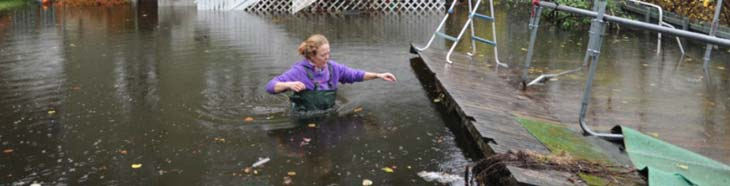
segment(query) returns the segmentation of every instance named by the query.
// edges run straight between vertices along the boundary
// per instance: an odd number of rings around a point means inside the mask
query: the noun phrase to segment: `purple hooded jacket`
[[[315,81],[321,81],[320,86],[320,90],[336,90],[337,88],[338,82],[343,84],[348,83],[360,82],[364,80],[365,71],[350,68],[344,65],[336,63],[332,60],[328,61],[328,65],[332,65],[333,72],[329,72],[329,70],[324,70],[321,72],[315,72],[314,67],[307,59],[301,61],[296,63],[287,71],[269,81],[266,87],[266,91],[271,94],[276,94],[274,91],[275,84],[279,82],[285,82],[300,81],[305,85],[307,90],[314,90],[314,84],[307,75],[307,71],[312,70]],[[334,73],[332,76],[333,80],[332,87],[327,87],[326,82],[330,77],[330,73]]]

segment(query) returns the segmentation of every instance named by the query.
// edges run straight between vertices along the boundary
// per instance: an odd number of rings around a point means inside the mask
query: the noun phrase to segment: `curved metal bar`
[[[658,11],[658,22],[657,24],[661,26],[663,22],[663,11],[661,7],[655,4],[644,2],[636,0],[629,0],[629,1],[647,6],[649,6],[657,9]],[[661,42],[662,34],[660,33],[658,33],[657,44],[657,52],[655,53],[661,53]]]
[[[496,64],[502,66],[506,68],[508,68],[508,65],[500,62],[498,54],[498,48],[495,44],[494,48],[494,52],[495,60]],[[499,43],[497,42],[496,29],[496,21],[492,21],[492,30],[493,40],[495,43]],[[493,0],[490,0],[490,16],[493,18],[495,18],[493,5]]]
[[[433,33],[426,45],[427,46],[425,46],[421,48],[415,47],[416,50],[422,51],[426,49],[431,45],[434,40],[436,36],[436,34],[444,25],[449,15],[453,13],[453,9],[456,4],[457,3],[453,2],[452,3],[450,7],[447,11],[447,13],[442,20],[436,29]]]

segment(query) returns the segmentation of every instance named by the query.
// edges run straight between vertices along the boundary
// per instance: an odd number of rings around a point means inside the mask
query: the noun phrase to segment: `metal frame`
[[[635,3],[636,3],[658,9],[658,22],[657,24],[661,26],[667,26],[665,27],[676,28],[673,26],[663,21],[663,9],[659,6],[655,4],[645,2],[637,0],[628,0]],[[657,49],[656,53],[661,53],[661,45],[662,33],[657,33]],[[680,37],[676,37],[678,45],[681,51],[682,55],[686,54],[679,38]]]
[[[449,50],[446,55],[446,60],[449,64],[453,63],[450,57],[458,44],[467,28],[471,28],[472,52],[466,54],[472,57],[476,52],[476,41],[491,45],[494,47],[494,51],[495,63],[500,66],[507,67],[509,66],[499,60],[497,43],[495,19],[494,15],[493,0],[489,0],[490,10],[490,17],[482,14],[476,13],[481,2],[481,0],[477,0],[475,4],[472,7],[472,0],[468,1],[469,14],[466,22],[456,37],[452,36],[440,31],[443,27],[445,22],[449,16],[449,14],[453,14],[453,9],[456,2],[453,2],[448,10],[448,14],[444,16],[441,22],[434,32],[426,45],[421,48],[415,47],[416,50],[422,51],[428,48],[433,42],[437,35],[453,42]],[[473,24],[473,19],[476,18],[484,19],[492,22],[492,41],[488,40],[475,35],[475,30]]]
[[[713,20],[713,29],[709,35],[700,34],[692,32],[665,27],[613,16],[605,15],[606,3],[607,0],[594,0],[594,11],[590,11],[566,6],[558,6],[554,3],[546,2],[538,2],[538,6],[545,7],[585,16],[595,17],[592,22],[590,30],[590,38],[586,58],[591,60],[589,73],[581,103],[581,108],[579,116],[579,125],[585,134],[604,138],[608,140],[619,140],[623,139],[623,135],[619,134],[603,133],[595,132],[588,127],[585,120],[585,116],[590,102],[592,84],[599,61],[599,56],[605,30],[606,21],[636,27],[643,29],[687,38],[697,40],[703,42],[708,43],[708,48],[705,57],[705,69],[707,69],[707,63],[709,60],[709,54],[713,44],[725,46],[730,46],[730,40],[726,39],[717,38],[712,34],[716,32],[718,19],[721,6],[716,9],[715,16]],[[722,4],[722,0],[718,0],[718,4]]]
[[[716,5],[716,8],[709,36],[714,37],[716,35],[719,24],[719,16],[722,8],[723,2],[723,0],[719,0]],[[711,51],[713,47],[713,45],[709,43],[708,43],[706,47],[706,51],[704,57],[704,61],[703,66],[705,71],[708,71],[708,64],[710,59]]]

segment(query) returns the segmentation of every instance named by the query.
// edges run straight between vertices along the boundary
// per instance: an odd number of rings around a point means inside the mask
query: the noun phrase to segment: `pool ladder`
[[[457,3],[457,1],[453,1],[446,14],[439,25],[434,32],[426,45],[421,48],[416,48],[417,50],[422,51],[428,48],[433,42],[436,36],[438,36],[453,42],[446,56],[446,61],[449,63],[453,63],[450,58],[450,57],[458,43],[461,39],[467,28],[470,27],[471,33],[472,47],[471,45],[472,52],[467,53],[470,57],[476,53],[476,43],[472,41],[480,42],[494,47],[494,56],[496,64],[504,67],[508,67],[508,65],[500,62],[498,54],[495,19],[494,15],[493,0],[489,0],[490,12],[489,16],[477,13],[477,11],[481,3],[481,0],[477,0],[475,4],[472,7],[472,1],[468,0],[469,10],[469,15],[466,22],[456,37],[445,33],[446,32],[441,31],[446,21],[450,15],[454,13],[454,7]],[[492,36],[493,40],[489,40],[475,35],[473,20],[475,18],[481,19],[492,22]]]

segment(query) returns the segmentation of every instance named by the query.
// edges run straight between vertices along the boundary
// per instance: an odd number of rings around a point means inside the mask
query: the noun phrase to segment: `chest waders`
[[[311,69],[307,69],[307,75],[310,80],[314,83],[314,90],[307,90],[296,92],[290,96],[290,100],[292,103],[292,110],[297,112],[320,111],[326,110],[332,108],[335,104],[336,90],[320,90],[319,82],[314,81],[313,70]],[[328,68],[330,76],[327,83],[331,89],[333,86],[333,74],[334,74],[332,65],[328,63]]]

